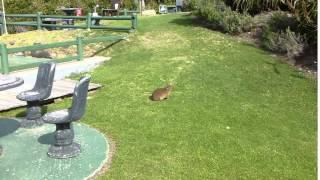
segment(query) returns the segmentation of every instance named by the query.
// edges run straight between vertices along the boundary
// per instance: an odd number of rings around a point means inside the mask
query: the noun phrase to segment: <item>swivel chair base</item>
[[[65,146],[63,146],[51,145],[48,151],[48,156],[52,158],[56,158],[61,159],[74,157],[78,155],[81,151],[80,148],[81,150],[80,144],[73,142],[72,144]]]
[[[25,128],[31,128],[35,127],[42,126],[44,123],[41,118],[35,120],[31,119],[22,119],[20,122],[20,127]]]
[[[47,153],[49,157],[61,159],[73,157],[77,156],[81,151],[81,146],[73,141],[74,137],[74,131],[71,123],[67,122],[68,123],[56,124],[56,129],[54,137],[55,137],[55,144],[51,145]],[[47,116],[43,117],[46,118]]]
[[[21,127],[28,128],[33,127],[40,126],[44,123],[41,117],[42,117],[41,113],[41,109],[38,101],[34,101],[36,102],[27,102],[27,113],[26,118],[21,121]]]

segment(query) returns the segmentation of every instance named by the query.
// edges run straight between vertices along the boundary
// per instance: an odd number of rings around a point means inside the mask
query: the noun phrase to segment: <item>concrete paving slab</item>
[[[97,67],[104,62],[109,60],[112,58],[108,57],[99,56],[96,56],[92,57],[83,59],[85,60],[79,61],[73,61],[62,63],[58,63],[56,66],[55,78],[54,79],[55,81],[63,79],[73,74],[76,74],[88,72],[92,70]],[[21,92],[32,88],[33,87],[36,80],[38,68],[30,68],[32,69],[28,69],[14,72],[10,73],[11,76],[21,77],[25,80],[23,85],[6,91],[9,92]]]
[[[54,99],[66,96],[72,95],[75,85],[77,81],[66,79],[65,78],[73,74],[83,73],[88,72],[92,70],[104,62],[109,60],[112,58],[108,57],[97,56],[88,58],[82,61],[74,61],[62,63],[57,64],[56,68],[55,75],[52,92],[50,96],[47,100]],[[24,84],[18,87],[6,90],[0,92],[0,111],[8,110],[19,107],[26,106],[26,102],[16,99],[16,96],[21,92],[32,89],[35,83],[37,75],[38,68],[31,68],[33,69],[28,69],[11,73],[10,72],[10,76],[23,78]],[[102,86],[98,84],[90,83],[89,87],[89,91],[97,89]]]

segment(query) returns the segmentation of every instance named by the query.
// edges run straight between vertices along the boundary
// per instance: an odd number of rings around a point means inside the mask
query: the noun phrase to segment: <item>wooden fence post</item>
[[[3,35],[4,33],[4,31],[3,24],[0,24],[0,35]]]
[[[91,13],[88,13],[87,16],[87,28],[89,31],[92,23],[91,14]]]
[[[1,24],[1,35],[8,33],[5,31],[8,31],[4,28],[6,28],[5,25],[5,18],[2,13],[0,20]]]
[[[1,61],[2,73],[4,74],[8,74],[9,72],[9,68],[8,55],[7,48],[6,44],[1,43],[0,45]]]
[[[131,18],[132,23],[132,27],[131,28],[135,30],[137,27],[137,14],[135,13],[133,13],[131,17],[132,19]]]
[[[1,17],[0,20],[0,32],[1,34],[0,35],[3,35],[4,33],[3,25],[4,26],[2,15]]]
[[[41,12],[37,12],[37,30],[41,30],[41,26],[42,22],[41,19],[41,15],[42,13]]]
[[[83,44],[84,46],[82,37],[77,37],[76,42],[77,40],[77,49],[78,59],[76,60],[80,61],[84,59],[84,54],[83,56],[84,51],[83,50]]]

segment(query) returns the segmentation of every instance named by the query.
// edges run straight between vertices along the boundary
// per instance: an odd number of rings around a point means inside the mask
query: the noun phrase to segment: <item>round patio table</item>
[[[12,88],[22,85],[24,82],[25,81],[21,78],[11,76],[7,75],[1,75],[0,73],[0,91],[6,90]],[[2,147],[0,144],[0,157],[2,153]]]
[[[72,16],[76,15],[76,10],[79,8],[60,8],[60,10],[61,10],[68,16]]]
[[[0,75],[0,91],[6,90],[12,88],[22,85],[24,82],[22,78],[6,75]]]

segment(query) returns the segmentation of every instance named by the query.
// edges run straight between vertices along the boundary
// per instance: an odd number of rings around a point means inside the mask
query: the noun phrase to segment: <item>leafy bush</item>
[[[301,54],[305,50],[308,45],[306,35],[301,35],[299,32],[299,24],[297,19],[291,14],[286,12],[280,11],[275,11],[259,15],[258,19],[255,16],[255,24],[263,29],[262,30],[261,43],[263,47],[274,52],[286,54],[289,58],[293,58]]]
[[[145,9],[150,9],[148,10],[153,9],[157,11],[159,6],[158,2],[154,1],[145,1]]]
[[[231,33],[235,34],[243,32],[247,32],[251,30],[252,24],[252,18],[250,15],[246,14],[241,14],[237,12],[233,11],[228,8],[225,12],[222,21],[222,26],[225,32]]]
[[[84,0],[50,0],[52,1],[44,0],[12,0],[8,1],[5,1],[5,5],[7,13],[20,14],[27,14],[39,12],[43,12],[45,14],[55,14],[59,13],[64,14],[60,11],[57,11],[57,7],[65,6],[66,7],[79,7],[83,9],[85,13],[92,12],[95,5],[98,4],[103,8],[106,8],[110,6],[110,2],[109,1],[101,0],[90,1]]]
[[[296,32],[298,30],[298,26],[299,24],[296,18],[296,17],[289,13],[282,11],[277,11],[273,12],[271,17],[268,22],[267,22],[271,29],[275,32],[284,31],[289,27],[291,28],[289,29]]]
[[[220,30],[227,33],[236,34],[243,32],[249,31],[251,30],[252,22],[252,17],[249,15],[245,13],[242,14],[238,12],[234,11],[231,10],[231,8],[226,6],[223,2],[219,1],[208,1],[202,0],[204,1],[199,1],[196,12],[194,13],[200,17],[210,22],[213,29]]]
[[[237,8],[244,10],[253,11],[257,11],[256,13],[263,12],[261,11],[272,9],[289,10],[296,18],[299,23],[299,29],[300,33],[304,33],[307,37],[309,42],[315,44],[317,43],[317,1],[315,0],[270,0],[266,1],[262,0],[225,0],[227,1],[231,1],[227,4],[235,4]]]
[[[183,0],[183,9],[181,10],[186,11],[192,11],[196,9],[196,4],[197,0]]]
[[[286,53],[289,58],[293,58],[298,56],[299,55],[303,52],[307,45],[306,37],[292,31],[291,31],[289,27],[284,31],[277,32],[273,32],[268,26],[266,26],[263,32],[262,37],[262,45],[267,49],[275,52],[282,53]]]
[[[132,10],[138,9],[138,3],[137,5],[136,1],[128,0],[122,0],[122,4],[121,5],[122,7],[120,8],[124,8]]]

